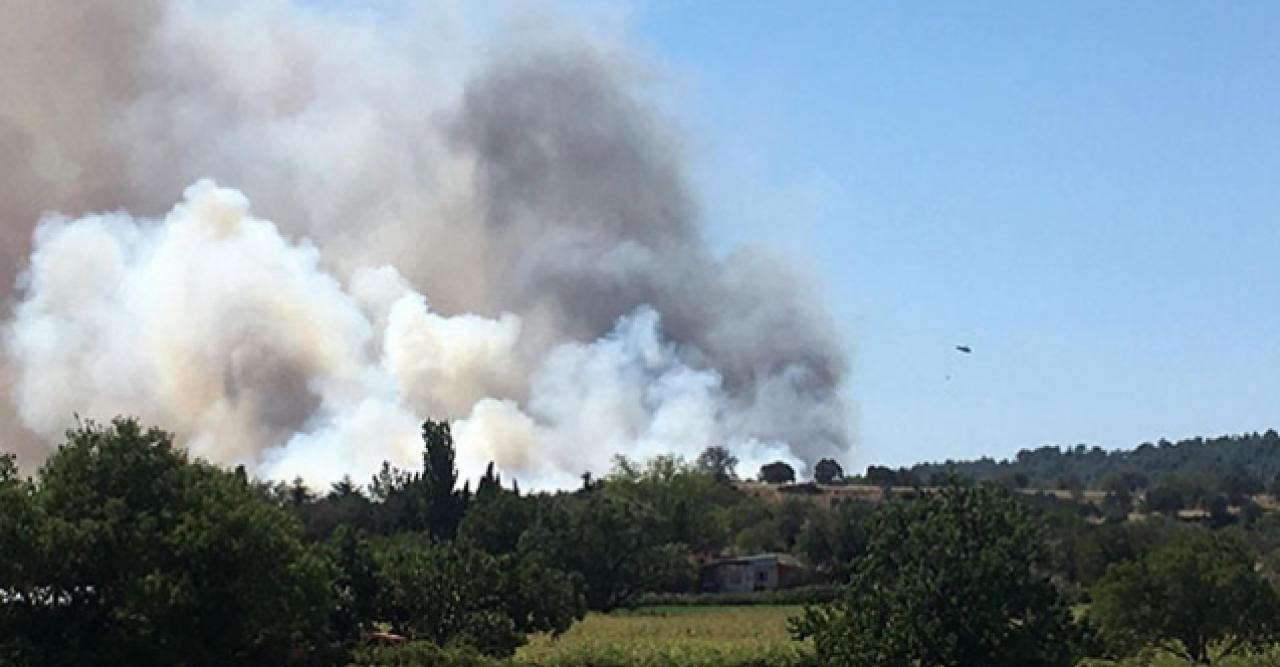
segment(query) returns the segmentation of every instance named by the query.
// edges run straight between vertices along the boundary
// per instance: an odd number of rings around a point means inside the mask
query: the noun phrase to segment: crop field
[[[801,664],[808,647],[791,639],[787,630],[787,619],[800,613],[799,606],[655,606],[607,614],[591,614],[559,638],[536,637],[517,654],[514,663],[520,667],[781,667]]]

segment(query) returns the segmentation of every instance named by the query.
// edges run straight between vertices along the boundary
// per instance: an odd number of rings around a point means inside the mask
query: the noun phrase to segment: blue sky
[[[634,5],[628,30],[671,82],[674,114],[689,137],[699,195],[715,246],[762,242],[794,257],[813,274],[853,349],[856,450],[849,465],[1011,455],[1018,449],[1048,443],[1127,447],[1149,439],[1280,428],[1280,2],[683,2],[656,0]],[[973,355],[957,354],[956,344],[972,345]]]

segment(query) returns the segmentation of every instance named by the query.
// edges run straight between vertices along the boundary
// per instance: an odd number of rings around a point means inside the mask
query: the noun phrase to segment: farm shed
[[[815,572],[801,565],[789,556],[780,554],[761,554],[750,556],[712,560],[700,567],[700,588],[706,592],[738,593],[794,587],[814,583],[817,578]]]

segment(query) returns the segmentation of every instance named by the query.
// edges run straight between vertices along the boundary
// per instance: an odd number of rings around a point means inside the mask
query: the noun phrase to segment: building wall
[[[753,590],[759,590],[772,589],[777,588],[779,580],[778,577],[778,561],[774,558],[751,561],[751,567],[753,582]]]
[[[719,564],[714,566],[716,590],[720,592],[742,593],[754,590],[753,574],[751,568],[745,563],[732,562]]]
[[[704,566],[701,578],[705,587],[718,592],[733,593],[740,593],[777,588],[779,584],[779,564],[777,558],[762,558],[740,559],[715,563]]]

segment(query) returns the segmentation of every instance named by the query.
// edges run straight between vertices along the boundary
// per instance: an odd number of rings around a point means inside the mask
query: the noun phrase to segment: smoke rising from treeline
[[[565,483],[584,469],[604,470],[613,454],[695,453],[710,444],[728,443],[749,466],[773,457],[802,462],[847,451],[846,357],[830,319],[802,280],[762,253],[745,250],[717,259],[702,241],[677,134],[667,128],[623,48],[558,27],[541,31],[506,30],[497,41],[471,28],[465,11],[340,14],[271,1],[226,3],[110,1],[85,4],[0,0],[0,274],[12,312],[3,328],[8,400],[0,415],[4,446],[33,454],[53,443],[74,413],[101,419],[123,411],[172,428],[199,455],[281,476],[330,477],[417,458],[417,421],[426,416],[454,419],[465,473],[489,460],[530,482]]]

